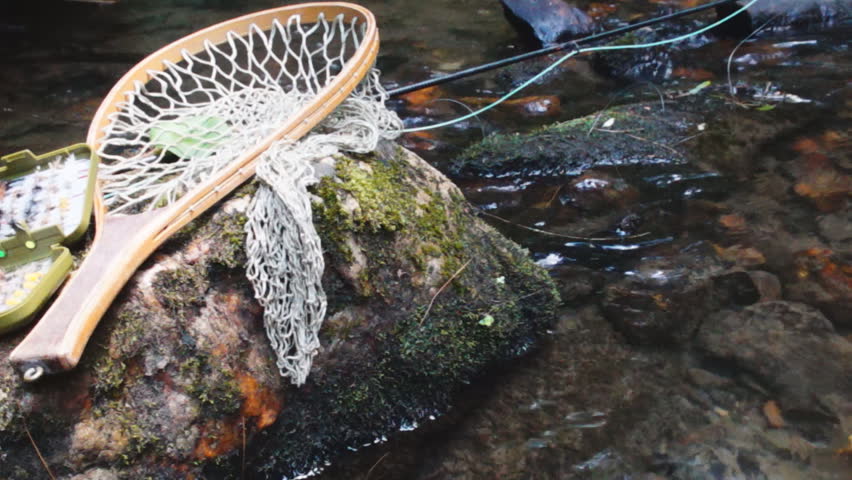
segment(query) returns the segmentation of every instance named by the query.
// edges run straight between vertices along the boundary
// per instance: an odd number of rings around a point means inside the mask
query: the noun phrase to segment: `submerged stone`
[[[837,334],[831,323],[817,310],[807,305],[793,302],[776,301],[757,303],[740,311],[724,310],[707,319],[703,324],[696,338],[698,348],[708,356],[735,364],[752,375],[778,399],[783,410],[817,415],[836,416],[840,422],[851,420],[852,377],[848,368],[852,363],[852,343]]]
[[[692,252],[671,257],[653,258],[642,261],[620,281],[605,286],[601,303],[606,318],[632,342],[645,345],[668,345],[687,344],[707,316],[725,307],[734,308],[755,303],[760,299],[760,292],[750,275],[739,269],[725,269],[720,261],[711,255],[704,256]]]

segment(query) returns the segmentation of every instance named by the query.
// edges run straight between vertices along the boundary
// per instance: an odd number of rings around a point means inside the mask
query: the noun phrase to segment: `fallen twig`
[[[42,455],[29,430],[25,422],[22,422],[23,427],[26,434],[38,457],[51,480],[56,480],[56,478],[49,467],[46,461]]]
[[[595,131],[603,132],[608,133],[626,133],[639,132],[644,130],[642,128],[638,129],[620,130],[605,128],[596,128]]]
[[[680,152],[673,148],[661,143],[641,137],[628,133],[623,134],[627,136],[635,139],[640,141],[647,142],[665,149],[669,150],[674,153],[680,155]]]
[[[430,312],[433,305],[436,299],[445,288],[465,269],[472,260],[471,258],[455,272],[439,289],[432,298],[424,314],[419,323],[421,326],[427,317]]]
[[[602,241],[614,241],[644,237],[650,234],[650,232],[646,232],[639,234],[627,236],[609,237],[583,237],[566,235],[548,231],[515,223],[511,221],[493,214],[480,210],[481,214],[511,225],[537,233],[545,235],[568,239],[572,240],[593,242]]]
[[[242,432],[242,444],[241,467],[241,480],[245,480],[246,452],[246,429],[245,416],[241,416]]]
[[[564,185],[559,185],[551,197],[548,201],[546,205],[549,208],[557,198],[559,193],[562,189]]]
[[[692,135],[686,137],[680,140],[673,144],[673,146],[677,146],[694,139],[704,134],[706,132],[699,132],[699,133]]]
[[[370,476],[373,471],[390,453],[391,452],[386,452],[383,456],[378,459],[371,468],[370,468],[365,476],[364,480],[369,480]]]

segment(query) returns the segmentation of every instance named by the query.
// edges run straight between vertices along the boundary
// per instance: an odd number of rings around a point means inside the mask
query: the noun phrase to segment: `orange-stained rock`
[[[623,207],[632,203],[640,196],[637,189],[623,178],[603,171],[589,170],[573,179],[566,185],[565,191],[571,198],[572,202],[582,209],[589,210],[597,210]]]
[[[561,112],[561,101],[558,96],[552,95],[540,95],[508,99],[495,107],[502,111],[508,111],[526,116],[547,116],[556,115]],[[457,100],[473,108],[480,108],[496,102],[501,97],[462,97]]]
[[[798,195],[807,199],[821,212],[837,212],[845,209],[852,194],[852,176],[844,172],[844,168],[848,168],[850,140],[848,136],[840,132],[828,129],[816,136],[802,137],[795,140],[790,148],[800,155],[796,160],[796,182],[793,189]]]
[[[401,138],[401,142],[404,147],[414,150],[425,151],[430,151],[436,149],[438,145],[435,135],[427,131],[422,131],[420,132],[411,132],[404,134]]]
[[[817,152],[820,148],[819,144],[812,138],[807,137],[803,137],[794,142],[792,148],[796,151],[803,154],[807,154]]]
[[[852,325],[852,318],[849,314],[852,309],[852,264],[831,250],[823,248],[813,248],[797,253],[793,259],[793,280],[785,288],[789,297],[801,301],[807,301],[817,306],[834,322],[838,325]]]
[[[211,459],[219,457],[240,447],[243,443],[245,425],[242,418],[237,418],[231,417],[226,420],[210,420],[202,427],[200,437],[195,449],[194,454],[195,458],[200,459]]]
[[[550,116],[559,114],[561,111],[561,102],[558,96],[552,95],[535,96],[519,98],[506,101],[505,105],[514,109],[514,110],[527,116]]]
[[[237,375],[238,384],[243,396],[243,403],[241,409],[241,413],[244,417],[256,419],[256,424],[257,428],[262,429],[267,427],[275,421],[282,408],[283,403],[282,400],[275,391],[260,384],[255,378],[248,374],[240,372]]]

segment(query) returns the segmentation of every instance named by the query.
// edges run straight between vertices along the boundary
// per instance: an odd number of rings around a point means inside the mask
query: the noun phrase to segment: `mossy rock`
[[[623,168],[647,171],[659,170],[691,172],[711,172],[735,177],[746,176],[742,160],[758,154],[768,142],[801,130],[820,118],[821,110],[817,106],[780,104],[769,109],[745,108],[731,97],[720,87],[709,87],[695,94],[615,106],[591,115],[549,125],[530,132],[492,135],[462,152],[452,163],[451,174],[460,178],[559,178],[576,176],[592,168]]]
[[[526,252],[477,219],[456,187],[421,159],[393,144],[384,144],[375,154],[333,158],[336,173],[313,187],[315,223],[327,254],[323,282],[330,304],[321,334],[322,347],[306,384],[298,388],[279,376],[263,327],[262,312],[244,275],[244,216],[256,185],[248,184],[166,243],[133,277],[100,324],[77,370],[33,384],[22,384],[6,361],[0,364],[0,479],[43,478],[44,468],[29,439],[30,435],[54,474],[62,478],[238,478],[243,467],[250,478],[275,478],[309,470],[353,447],[362,445],[448,408],[455,394],[482,371],[527,352],[552,323],[559,297],[547,274],[530,261]],[[0,340],[0,355],[7,356],[23,333]]]

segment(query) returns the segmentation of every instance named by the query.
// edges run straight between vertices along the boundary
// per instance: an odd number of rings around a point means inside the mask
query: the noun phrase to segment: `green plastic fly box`
[[[89,224],[98,166],[98,156],[85,144],[78,144],[38,156],[27,150],[0,157],[0,334],[25,326],[46,303],[67,277],[73,265],[73,259],[67,247],[85,234]]]

